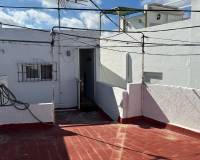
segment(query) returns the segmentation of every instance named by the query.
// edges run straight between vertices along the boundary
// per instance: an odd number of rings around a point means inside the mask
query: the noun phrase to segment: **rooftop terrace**
[[[82,112],[74,110],[76,111],[60,112],[56,113],[56,126],[47,126],[17,127],[15,126],[7,128],[1,128],[0,135],[0,160],[45,160],[95,160],[128,160],[132,159],[137,160],[179,160],[200,160],[200,139],[187,136],[171,131],[153,126],[149,124],[140,121],[136,124],[121,124],[111,121],[100,112],[95,111],[91,112]]]

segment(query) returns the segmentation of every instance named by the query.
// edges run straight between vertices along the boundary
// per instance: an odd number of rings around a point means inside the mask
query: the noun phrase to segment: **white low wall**
[[[123,95],[126,93],[123,93],[127,91],[118,87],[114,87],[110,85],[100,82],[96,82],[96,87],[95,100],[98,106],[107,114],[114,120],[116,120],[120,117],[123,116]]]
[[[28,110],[18,110],[13,106],[9,106],[7,107],[0,107],[0,125],[15,124],[35,123],[38,123],[38,121],[30,114]],[[43,122],[48,123],[48,122],[52,123],[53,122],[54,124],[54,104],[52,103],[42,103],[38,104],[30,105],[30,108],[29,108],[37,118]]]
[[[145,117],[148,117],[162,122],[167,123],[186,128],[200,132],[200,90],[198,89],[194,89],[179,87],[170,86],[158,85],[147,85],[144,89],[144,103],[142,107],[142,112]]]
[[[142,94],[141,91],[142,87],[141,84],[127,84],[128,91],[117,87],[113,87],[107,84],[97,82],[96,93],[96,102],[102,109],[106,113],[113,119],[117,121],[118,117],[122,118],[130,118],[140,116],[144,116],[165,123],[174,125],[191,130],[198,132],[200,132],[200,89],[192,89],[188,88],[171,86],[157,85],[146,85],[143,89],[143,103],[141,98]]]
[[[128,91],[128,105],[126,105],[127,109],[124,110],[125,115],[121,118],[130,118],[140,116],[142,115],[141,104],[142,99],[141,98],[141,89],[142,85],[140,84],[129,84],[127,85]]]

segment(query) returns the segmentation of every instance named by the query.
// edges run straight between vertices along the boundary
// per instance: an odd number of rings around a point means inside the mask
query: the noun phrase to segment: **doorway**
[[[94,102],[94,97],[95,79],[95,50],[93,49],[80,49],[79,52],[79,69],[80,73],[79,78],[80,76],[79,85],[79,104],[79,108],[82,110],[93,110],[97,107],[96,106]]]

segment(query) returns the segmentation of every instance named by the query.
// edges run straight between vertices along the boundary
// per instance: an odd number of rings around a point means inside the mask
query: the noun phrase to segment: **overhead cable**
[[[194,12],[199,13],[200,11],[200,10],[192,10],[188,9],[190,10],[178,9],[146,9],[134,8],[130,11],[140,12],[166,12],[164,11],[169,12],[169,11],[172,12]],[[64,10],[68,10],[85,11],[86,11],[103,12],[101,11],[105,12],[114,11],[129,11],[131,10],[129,9],[105,9],[101,8],[103,9],[96,8],[98,9],[94,8],[80,8],[66,7],[62,7],[59,9]],[[0,5],[0,8],[4,8],[19,9],[30,9],[47,10],[56,10],[59,8],[55,7],[45,7],[29,6],[16,6],[4,5]]]
[[[120,25],[119,23],[119,25],[115,22],[106,14],[104,14],[107,19],[111,22],[118,28],[122,31],[123,31],[123,30]],[[103,11],[93,0],[89,0],[95,7],[101,11],[102,14],[103,12]],[[136,41],[139,41],[137,39],[125,32],[123,33],[125,34],[131,38]]]

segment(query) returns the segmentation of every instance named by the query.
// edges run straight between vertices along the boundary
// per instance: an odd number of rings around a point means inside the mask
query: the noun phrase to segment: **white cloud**
[[[48,14],[44,12],[33,10],[29,10],[28,9],[27,14],[31,21],[37,23],[35,24],[41,25],[47,23],[49,25],[56,25],[57,21],[55,18]]]
[[[17,21],[17,19],[15,19],[12,15],[6,14],[1,8],[0,13],[0,21],[3,23],[19,24],[21,22],[22,24],[22,19],[21,21]]]
[[[99,20],[100,22],[99,18],[99,14],[96,13],[96,14],[93,12],[82,12],[81,14],[80,12],[80,17],[82,20],[86,28],[95,28],[95,29],[99,27]]]
[[[56,7],[57,5],[57,0],[40,0],[40,1],[42,5],[42,6],[49,7]]]
[[[61,22],[62,26],[69,27],[75,27],[80,28],[84,27],[84,25],[82,21],[76,18],[62,18]]]
[[[53,16],[55,14],[50,11],[49,12],[31,9],[22,11],[23,10],[7,9],[0,9],[0,22],[5,23],[18,25],[31,27],[40,28],[50,28],[54,26],[58,25],[57,15]],[[62,17],[61,21],[61,25],[64,26],[82,28],[95,28],[95,29],[99,27],[99,15],[98,13],[90,12],[82,11],[84,12],[77,12],[76,16],[74,18],[73,16],[69,17]],[[56,7],[57,3],[57,0],[36,0],[40,2],[42,6],[47,7]],[[89,5],[89,7],[92,7],[92,2],[91,4],[88,0],[88,2],[83,1],[80,2]],[[102,0],[94,0],[97,4],[101,4]],[[102,16],[102,23],[107,23],[104,16],[103,18]]]
[[[24,11],[20,11],[14,10],[8,9],[10,10],[0,10],[0,22],[5,23],[18,25],[27,26],[32,26],[38,28],[51,27],[59,24],[58,23],[57,17],[55,17],[51,15],[46,12],[32,9]],[[99,16],[97,13],[89,12],[80,12],[78,16],[79,17],[63,17],[61,20],[61,25],[64,26],[82,28],[84,27],[89,28],[98,28],[99,26]],[[102,18],[102,23],[107,23],[104,16],[104,18]]]
[[[39,27],[43,25],[43,24],[52,25],[56,25],[56,19],[45,12],[38,11],[31,9],[32,10],[20,11],[12,10],[8,9],[10,10],[0,10],[0,21],[3,23],[5,23],[19,25],[26,26],[31,25],[37,27]]]
[[[74,27],[79,28],[83,28],[83,27],[92,29],[96,29],[99,28],[99,14],[92,12],[82,12],[79,14],[79,18],[62,18],[62,21],[61,22],[63,26]],[[106,17],[102,17],[102,24],[103,24],[107,23],[106,19],[104,18]]]

